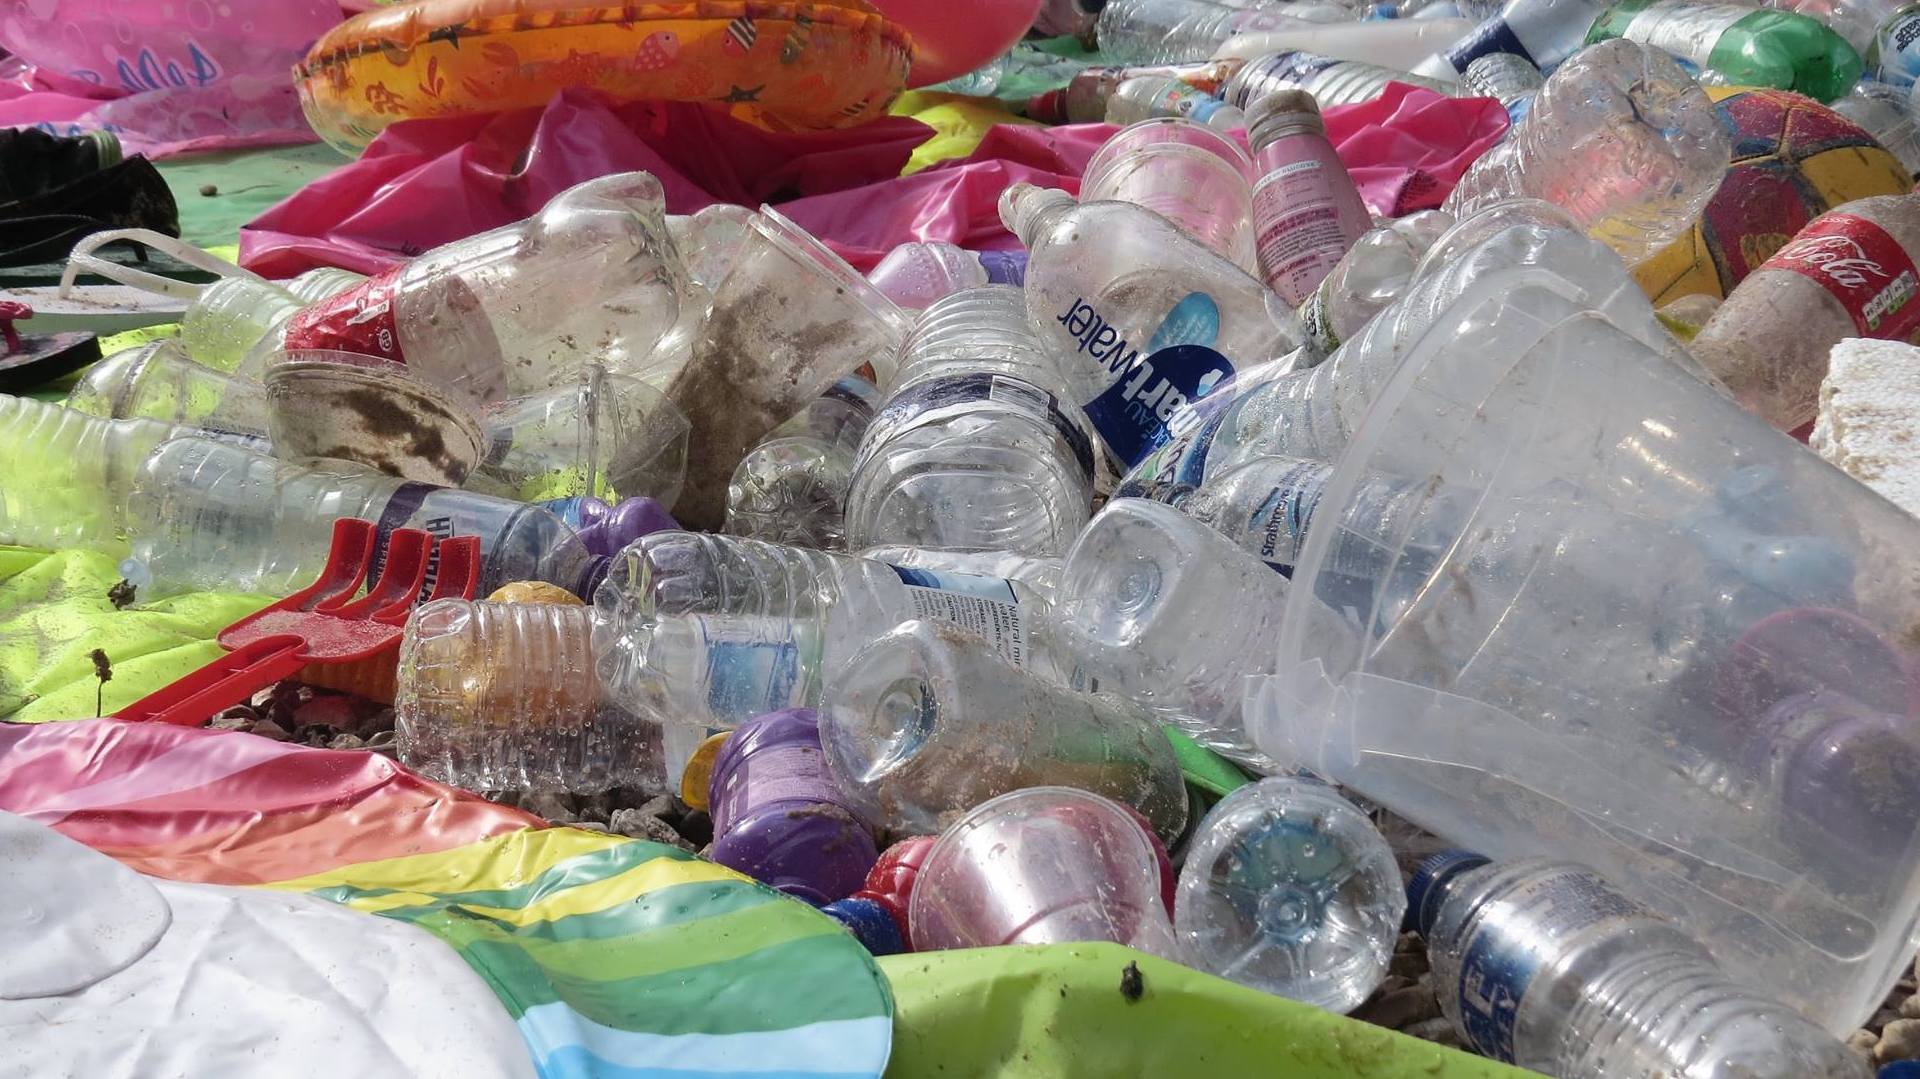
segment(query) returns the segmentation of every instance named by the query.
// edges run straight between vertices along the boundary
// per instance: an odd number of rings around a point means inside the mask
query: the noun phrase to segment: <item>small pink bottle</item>
[[[1257,179],[1253,201],[1257,256],[1265,283],[1290,305],[1297,306],[1313,294],[1351,246],[1371,225],[1371,217],[1350,175],[1330,144],[1315,98],[1305,91],[1284,89],[1271,92],[1256,101],[1246,119]]]

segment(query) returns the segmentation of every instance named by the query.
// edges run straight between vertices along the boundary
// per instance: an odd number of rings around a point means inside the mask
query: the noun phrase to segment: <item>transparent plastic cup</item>
[[[69,409],[108,419],[149,419],[267,441],[269,427],[267,395],[259,383],[236,377],[195,362],[175,340],[169,339],[117,352],[90,368],[69,393],[65,403]]]
[[[1522,279],[1493,294],[1478,290],[1437,314],[1378,392],[1338,461],[1295,567],[1276,670],[1248,705],[1249,727],[1262,751],[1302,765],[1437,833],[1502,859],[1544,855],[1587,863],[1707,945],[1735,981],[1793,1004],[1835,1033],[1858,1027],[1908,965],[1920,916],[1920,796],[1909,779],[1920,766],[1912,645],[1920,618],[1920,523],[1830,467],[1661,352],[1594,313],[1555,308]],[[1421,477],[1420,495],[1385,518],[1354,493],[1379,476]],[[1312,625],[1330,606],[1364,642],[1356,659],[1329,649]],[[1366,566],[1336,556],[1359,545],[1377,553]]]
[[[1080,198],[1082,203],[1106,200],[1128,202],[1156,212],[1223,256],[1249,271],[1255,266],[1252,215],[1253,164],[1245,151],[1233,140],[1206,125],[1181,117],[1158,117],[1129,125],[1110,138],[1089,162],[1083,176]]]
[[[288,350],[269,358],[264,375],[270,432],[277,457],[309,465],[341,461],[418,482],[458,487],[481,457],[485,438],[478,419],[465,401],[418,377],[408,366],[377,357],[329,350]]]
[[[1113,941],[1165,956],[1173,956],[1172,932],[1162,900],[1162,871],[1152,838],[1128,809],[1098,795],[1068,787],[1035,787],[1008,793],[978,806],[943,833],[928,852],[915,877],[909,901],[908,922],[915,951],[1082,941]]]
[[[659,391],[640,380],[589,365],[573,384],[486,407],[480,417],[488,453],[464,485],[469,489],[528,502],[587,495],[610,501],[647,496],[669,506],[678,497],[686,470],[689,422]]]
[[[690,421],[687,479],[674,515],[689,527],[716,531],[723,525],[728,486],[735,467],[753,445],[842,376],[874,360],[893,357],[908,330],[909,318],[860,274],[804,230],[769,207],[762,207],[724,280],[715,291],[712,308],[686,367],[667,385],[666,396]]]
[[[963,289],[979,287],[988,284],[988,273],[977,255],[950,243],[915,241],[895,246],[867,276],[875,287],[905,310],[923,310],[946,296]]]

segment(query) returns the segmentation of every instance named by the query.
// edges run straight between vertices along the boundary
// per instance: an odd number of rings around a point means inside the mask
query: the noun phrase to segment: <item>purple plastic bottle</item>
[[[788,709],[761,715],[741,725],[727,741],[715,761],[709,784],[709,810],[716,836],[708,857],[817,906],[844,898],[860,888],[879,855],[870,832],[858,819],[831,775],[820,747],[817,714],[813,709]]]

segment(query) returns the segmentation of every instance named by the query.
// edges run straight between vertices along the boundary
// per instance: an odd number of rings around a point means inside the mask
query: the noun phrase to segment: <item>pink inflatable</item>
[[[1042,0],[871,0],[873,6],[891,21],[905,28],[913,40],[914,49],[909,84],[916,87],[942,82],[975,69],[1012,48],[1031,27]]]

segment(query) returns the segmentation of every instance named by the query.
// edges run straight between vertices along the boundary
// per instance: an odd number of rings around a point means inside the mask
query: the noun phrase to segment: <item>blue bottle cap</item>
[[[821,908],[822,912],[842,923],[855,938],[875,956],[901,954],[907,949],[897,924],[885,908],[874,900],[856,897],[849,897],[828,904]]]
[[[976,253],[979,261],[987,273],[989,283],[1023,286],[1029,254],[1023,250],[1009,251],[982,251]]]
[[[1880,1068],[1876,1075],[1876,1079],[1920,1079],[1920,1060],[1901,1060],[1887,1063]]]
[[[1490,863],[1490,859],[1470,851],[1459,849],[1448,849],[1429,856],[1417,866],[1407,885],[1408,905],[1403,928],[1429,933],[1437,913],[1441,893],[1438,886],[1458,874]]]

